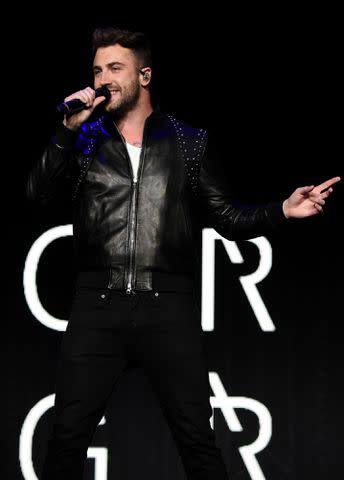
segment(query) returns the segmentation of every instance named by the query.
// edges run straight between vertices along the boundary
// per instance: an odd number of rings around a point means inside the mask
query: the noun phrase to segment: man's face
[[[96,51],[93,64],[94,80],[94,85],[95,89],[102,86],[106,86],[111,91],[111,99],[106,103],[105,110],[111,113],[119,114],[123,114],[132,109],[136,104],[140,95],[139,70],[139,66],[137,60],[132,51],[117,44],[116,45],[100,48]]]

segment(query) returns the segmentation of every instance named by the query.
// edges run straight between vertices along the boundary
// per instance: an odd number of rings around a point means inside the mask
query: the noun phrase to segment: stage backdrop
[[[268,480],[333,478],[344,470],[340,447],[342,432],[342,305],[342,226],[343,187],[339,186],[320,217],[294,223],[279,233],[246,241],[229,242],[209,227],[202,231],[202,268],[199,289],[211,387],[212,423],[232,479]],[[293,23],[294,35],[291,41],[286,24],[270,25],[262,31],[242,19],[230,40],[223,28],[216,38],[204,38],[204,25],[182,25],[176,39],[175,28],[137,23],[129,25],[122,16],[118,23],[146,30],[155,45],[154,95],[161,108],[194,125],[207,128],[218,141],[218,158],[222,177],[239,202],[251,204],[283,199],[299,186],[316,183],[344,172],[338,161],[339,127],[335,113],[336,72],[335,51],[321,48],[322,37],[303,35],[304,24]],[[10,109],[10,128],[4,141],[9,147],[3,184],[3,210],[10,201],[9,219],[5,218],[8,245],[4,253],[8,312],[2,342],[3,362],[2,393],[5,397],[2,478],[38,480],[51,427],[56,363],[72,300],[73,285],[71,212],[68,199],[60,199],[45,209],[30,205],[24,194],[27,176],[55,128],[54,106],[67,95],[91,83],[88,67],[89,36],[95,26],[108,22],[92,22],[65,35],[59,25],[24,26],[29,54],[21,57],[20,71],[31,71],[25,78],[25,90],[30,98],[30,109],[22,98],[18,111]],[[128,479],[185,480],[183,469],[157,401],[141,370],[135,368],[122,377],[89,448],[85,480]],[[41,57],[42,42],[49,44],[49,57]],[[328,29],[329,35],[335,45],[336,33]]]

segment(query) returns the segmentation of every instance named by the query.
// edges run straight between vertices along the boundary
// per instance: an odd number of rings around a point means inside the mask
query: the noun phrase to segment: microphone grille
[[[95,90],[95,95],[96,97],[103,96],[107,99],[105,100],[109,100],[111,96],[111,92],[109,91],[107,87],[103,86],[98,88]]]

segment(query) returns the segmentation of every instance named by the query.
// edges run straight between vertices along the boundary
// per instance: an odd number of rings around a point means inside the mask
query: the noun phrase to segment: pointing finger
[[[328,189],[334,184],[340,181],[341,179],[341,177],[337,176],[338,177],[334,177],[324,182],[317,187],[320,189],[320,193],[323,193]]]

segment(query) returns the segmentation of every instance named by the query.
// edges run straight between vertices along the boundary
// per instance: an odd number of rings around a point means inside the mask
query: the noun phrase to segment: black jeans
[[[212,412],[209,400],[210,390],[207,370],[204,358],[203,341],[199,310],[192,292],[164,292],[146,291],[128,295],[120,291],[85,287],[77,289],[68,326],[62,342],[57,376],[54,425],[44,464],[42,480],[81,480],[88,448],[96,428],[103,415],[107,401],[118,379],[130,360],[137,362],[142,366],[157,396],[181,457],[189,480],[227,480],[228,476],[220,451],[215,444],[215,437],[209,421]]]

